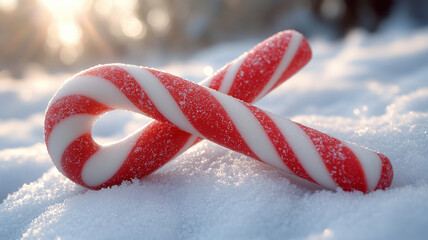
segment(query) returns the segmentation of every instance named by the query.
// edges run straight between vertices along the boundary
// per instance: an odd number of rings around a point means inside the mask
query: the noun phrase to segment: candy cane
[[[97,186],[105,181],[104,177],[108,171],[112,176],[122,164],[116,160],[134,154],[138,155],[139,150],[134,148],[137,137],[131,137],[124,141],[111,145],[109,150],[98,151],[100,147],[95,144],[90,134],[90,129],[97,116],[108,110],[116,108],[131,110],[175,126],[198,137],[204,138],[273,166],[286,172],[293,174],[331,189],[339,187],[347,191],[356,190],[367,192],[388,187],[392,181],[393,171],[389,159],[381,154],[353,144],[341,141],[318,131],[265,111],[239,100],[211,89],[201,86],[164,72],[148,68],[117,64],[96,67],[83,72],[69,80],[57,93],[54,101],[48,109],[45,122],[48,149],[54,161],[62,160],[60,171],[80,173],[82,181],[89,186]],[[97,87],[97,91],[86,90]]]
[[[75,182],[84,186],[95,189],[119,184],[124,180],[129,180],[133,178],[141,178],[153,172],[200,140],[201,139],[164,122],[154,121],[118,144],[107,146],[99,146],[92,139],[90,133],[90,125],[75,134],[76,138],[84,135],[88,143],[92,146],[91,151],[83,153],[77,151],[78,157],[70,158],[63,154],[66,149],[70,144],[61,144],[50,137],[53,127],[63,121],[64,128],[56,127],[54,136],[68,136],[67,118],[72,115],[61,112],[51,110],[57,100],[68,94],[62,93],[55,96],[51,101],[46,120],[45,133],[46,143],[50,142],[48,149],[55,164],[60,171]],[[294,31],[283,31],[269,38],[256,46],[250,51],[224,67],[212,77],[202,82],[203,85],[251,103],[260,98],[291,76],[306,64],[311,56],[309,45],[302,35]],[[96,84],[86,80],[87,76],[99,74],[95,71],[87,71],[75,77],[81,79],[67,84],[80,85],[73,92],[80,92],[73,97],[76,101],[80,101],[83,105],[87,104],[86,100],[81,99],[78,95],[91,96],[93,90],[99,88]],[[82,178],[82,173],[85,163],[94,157],[106,156],[111,160],[105,162],[102,170],[97,171],[98,181],[89,183]],[[137,85],[130,75],[122,69],[115,68],[115,73],[118,78],[122,78],[123,83],[115,83],[115,87],[126,86],[127,90],[121,89],[126,97],[138,102],[139,96],[132,85]],[[115,108],[119,105],[126,105],[127,100],[122,96],[113,102],[109,102],[89,113],[98,115]],[[83,109],[73,109],[69,110],[85,113]],[[107,91],[115,92],[112,85]],[[66,142],[72,142],[73,138],[68,138]],[[99,102],[105,103],[106,99]],[[110,99],[114,96],[112,92]],[[130,81],[125,82],[129,77]],[[124,151],[118,151],[117,148]],[[121,80],[113,80],[117,82]]]

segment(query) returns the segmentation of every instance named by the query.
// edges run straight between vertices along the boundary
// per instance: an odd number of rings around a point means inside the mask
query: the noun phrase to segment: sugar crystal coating
[[[153,69],[119,64],[99,66],[81,72],[64,84],[51,101],[46,114],[45,127],[45,137],[49,152],[57,168],[65,175],[77,183],[90,188],[99,188],[113,185],[136,177],[141,178],[157,169],[199,140],[198,137],[204,138],[331,189],[338,187],[348,190],[359,190],[365,192],[389,186],[392,180],[392,169],[388,160],[380,157],[375,158],[370,165],[379,171],[368,171],[354,152],[344,143],[327,135],[264,111],[237,99],[251,102],[260,98],[300,69],[310,58],[310,51],[306,41],[300,34],[293,31],[281,32],[266,40],[241,57],[227,65],[204,83],[213,89],[205,88],[170,74]],[[117,143],[107,146],[100,146],[94,142],[90,134],[90,127],[80,135],[73,138],[64,135],[79,132],[76,127],[81,125],[72,122],[87,120],[83,125],[91,126],[96,117],[109,110],[118,108],[134,111],[151,117],[157,120],[138,132]],[[72,83],[85,78],[85,85]],[[236,98],[234,98],[213,90],[222,90]],[[58,141],[64,149],[57,150]],[[70,130],[57,134],[66,127]],[[88,83],[97,87],[88,89]],[[265,65],[261,70],[256,68],[260,65]],[[371,150],[360,148],[358,152]],[[89,116],[82,119],[78,116]],[[83,99],[87,106],[79,100]]]

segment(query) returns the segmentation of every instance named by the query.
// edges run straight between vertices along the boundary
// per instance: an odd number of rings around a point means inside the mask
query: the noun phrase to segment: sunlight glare
[[[17,1],[15,0],[0,0],[0,10],[3,11],[8,12],[12,12],[16,9],[17,5]]]
[[[90,6],[89,1],[79,0],[39,0],[52,15],[52,21],[48,29],[48,35],[45,43],[46,45],[47,52],[55,53],[59,51],[59,56],[61,61],[66,64],[73,64],[83,51],[83,45],[81,41],[83,33],[82,29],[76,21],[78,15],[87,11]]]
[[[52,14],[54,16],[59,19],[69,17],[85,11],[89,6],[88,1],[80,0],[39,0]]]
[[[135,10],[138,4],[138,1],[136,0],[114,0],[114,4],[115,8],[116,9],[121,12],[131,13],[132,12]]]
[[[110,15],[113,9],[113,1],[111,0],[97,0],[94,6],[95,7],[95,11],[101,16],[106,17]]]
[[[113,35],[117,37],[121,37],[125,36],[129,38],[139,39],[144,38],[147,32],[147,28],[145,23],[136,16],[135,12],[138,7],[138,0],[97,0],[94,5],[95,12],[100,16],[104,18],[110,22],[110,31]]]
[[[69,21],[65,22],[59,22],[57,26],[58,29],[59,39],[63,45],[68,45],[72,46],[77,44],[79,43],[82,36],[82,31],[80,27],[76,23]]]

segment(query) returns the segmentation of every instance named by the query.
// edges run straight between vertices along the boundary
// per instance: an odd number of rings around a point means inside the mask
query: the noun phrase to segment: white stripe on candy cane
[[[263,161],[282,170],[292,173],[282,160],[273,144],[261,125],[260,123],[250,110],[241,102],[232,98],[232,97],[225,95],[213,90],[209,89],[210,93],[218,100],[228,115],[247,145],[248,145],[253,152]],[[229,101],[234,100],[236,101]]]
[[[226,74],[225,74],[218,91],[224,93],[224,94],[228,94],[231,88],[236,77],[237,72],[245,59],[247,58],[248,54],[248,52],[242,54],[238,59],[234,60],[228,68]]]
[[[178,127],[194,135],[203,136],[190,122],[184,114],[178,105],[169,92],[165,87],[159,80],[159,79],[147,70],[131,66],[123,65],[118,65],[122,68],[131,74],[134,78],[140,85],[161,114],[172,123]]]
[[[359,160],[363,169],[367,183],[368,187],[367,191],[371,191],[375,189],[379,181],[381,175],[382,165],[381,160],[377,154],[371,150],[362,147],[352,143],[347,142],[343,142],[356,156]]]
[[[127,158],[140,136],[140,134],[134,134],[118,142],[113,143],[104,146],[98,151],[90,157],[83,167],[82,172],[82,178],[83,182],[90,186],[98,186],[109,180],[109,179],[115,175],[122,165]]]
[[[72,95],[81,95],[95,100],[102,104],[111,108],[120,108],[127,109],[134,112],[141,113],[141,112],[114,84],[107,80],[103,78],[95,76],[87,75],[80,75],[82,76],[77,76],[71,81],[67,81],[64,85],[65,87],[60,88],[51,101],[50,104],[61,98]]]
[[[282,58],[279,64],[274,73],[268,82],[264,87],[263,89],[258,95],[255,99],[255,101],[257,101],[262,97],[266,95],[278,81],[279,79],[289,66],[291,62],[295,56],[299,47],[303,37],[300,33],[293,31],[292,30],[291,38]]]
[[[59,171],[64,174],[64,171],[62,167],[62,156],[66,148],[75,140],[86,133],[91,132],[92,124],[98,116],[87,114],[78,114],[64,119],[55,126],[52,130],[47,140],[48,150],[53,162]]]
[[[211,75],[213,76],[210,76],[206,78],[200,82],[198,84],[202,86],[209,87],[215,75]]]
[[[300,162],[303,167],[310,176],[314,180],[318,183],[331,189],[335,189],[337,185],[332,178],[323,160],[319,154],[310,138],[306,134],[298,125],[290,120],[272,114],[265,111],[266,114],[272,119],[279,129],[283,135]]]

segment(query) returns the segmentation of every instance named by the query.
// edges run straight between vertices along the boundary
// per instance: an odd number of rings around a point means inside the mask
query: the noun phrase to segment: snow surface
[[[201,142],[149,177],[98,191],[88,190],[69,181],[54,168],[43,144],[43,120],[44,110],[53,93],[69,75],[49,75],[33,68],[24,81],[0,80],[0,234],[0,239],[134,239],[138,238],[149,239],[424,239],[428,234],[428,58],[428,28],[414,29],[389,21],[375,36],[356,29],[342,41],[332,42],[322,39],[309,39],[315,56],[308,66],[256,105],[332,135],[382,152],[390,158],[394,168],[394,181],[389,189],[364,195],[359,192],[328,191],[294,178],[259,162],[206,141]],[[262,38],[232,43],[224,43],[203,51],[184,62],[173,62],[162,68],[196,82],[204,77],[202,70],[207,65],[217,69],[249,49]],[[133,114],[115,111],[98,121],[93,131],[100,142],[119,139],[147,122],[146,118]]]

